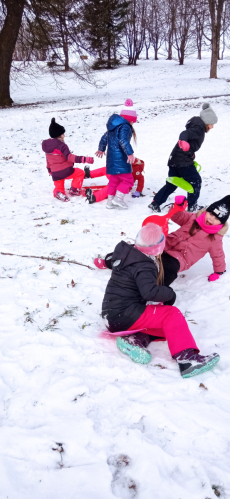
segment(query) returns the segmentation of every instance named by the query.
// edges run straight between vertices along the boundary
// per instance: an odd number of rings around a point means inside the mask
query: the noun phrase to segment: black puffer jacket
[[[170,288],[165,286],[160,286],[156,284],[158,272],[157,267],[153,260],[132,246],[122,240],[115,248],[111,259],[112,267],[112,274],[106,288],[102,306],[102,317],[108,321],[108,327],[111,332],[116,332],[126,330],[132,326],[144,312],[148,301],[161,302],[165,302],[172,299],[175,295],[174,291]]]
[[[175,146],[169,158],[168,164],[169,168],[173,166],[180,167],[192,166],[195,158],[195,152],[199,150],[204,140],[206,131],[206,125],[200,117],[193,117],[188,121],[186,125],[186,129],[180,134],[179,139],[180,140],[188,142],[190,145],[189,151],[185,152],[179,148],[178,142]]]

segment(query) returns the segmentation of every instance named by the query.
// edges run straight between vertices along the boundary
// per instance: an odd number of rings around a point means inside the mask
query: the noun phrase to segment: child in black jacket
[[[172,357],[178,362],[182,376],[186,378],[211,369],[219,360],[219,355],[215,353],[207,356],[201,356],[184,317],[176,307],[172,307],[176,298],[175,292],[169,287],[162,285],[163,279],[163,269],[160,256],[163,251],[165,243],[165,238],[160,227],[154,224],[150,223],[140,229],[133,248],[122,240],[116,247],[111,258],[112,274],[106,288],[102,306],[102,316],[106,321],[108,329],[112,332],[119,332],[124,333],[134,331],[133,336],[118,336],[117,345],[120,350],[130,356],[133,361],[144,364],[150,362],[151,358],[150,352],[146,349],[152,340],[167,340]],[[148,304],[148,302],[155,302],[155,304]]]
[[[197,115],[189,120],[186,125],[186,129],[180,134],[178,143],[177,143],[172,151],[168,161],[169,171],[168,177],[178,177],[182,178],[191,184],[194,190],[194,193],[188,193],[188,211],[193,212],[198,210],[197,201],[200,194],[202,180],[194,164],[195,152],[199,150],[204,140],[206,134],[217,123],[218,119],[215,113],[209,103],[204,103],[199,118]],[[160,212],[160,205],[166,201],[169,195],[175,191],[177,187],[174,185],[166,181],[165,186],[158,191],[149,207],[154,211]]]

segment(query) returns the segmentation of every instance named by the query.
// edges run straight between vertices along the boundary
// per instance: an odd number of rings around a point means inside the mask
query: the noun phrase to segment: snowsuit
[[[204,257],[206,253],[209,253],[213,263],[214,272],[219,273],[224,272],[226,268],[225,257],[223,247],[223,237],[228,229],[227,221],[218,233],[212,235],[212,237],[201,229],[199,230],[195,230],[193,236],[188,233],[193,223],[199,215],[205,211],[204,208],[197,213],[179,212],[172,216],[172,221],[173,221],[182,227],[167,236],[165,248],[163,255],[166,253],[177,260],[179,263],[179,272],[187,270],[198,261]]]
[[[195,152],[199,150],[204,140],[206,131],[206,125],[200,117],[193,117],[187,122],[185,130],[179,135],[179,140],[188,142],[190,145],[189,151],[183,151],[177,143],[172,151],[168,161],[169,171],[168,176],[171,177],[175,176],[182,178],[190,183],[194,189],[194,193],[188,193],[188,206],[190,207],[197,203],[200,193],[202,180],[194,165]],[[177,188],[176,186],[166,181],[165,186],[158,191],[154,198],[155,203],[159,206],[167,200],[168,196],[174,192]]]
[[[142,173],[145,165],[143,161],[137,158],[135,158],[135,160],[133,164],[132,165],[132,173],[134,181],[134,183],[137,179],[137,188],[136,190],[141,193],[142,193],[144,186],[144,177]]]
[[[107,146],[106,171],[110,176],[108,190],[108,195],[115,195],[117,190],[127,195],[134,184],[132,173],[132,167],[130,163],[127,163],[127,157],[134,152],[130,144],[133,132],[132,126],[127,119],[114,113],[109,119],[107,125],[107,132],[102,137],[99,144],[98,150],[104,152]]]
[[[186,322],[180,311],[175,307],[167,305],[147,305],[148,301],[161,302],[165,302],[169,301],[174,297],[174,293],[172,289],[165,286],[157,285],[157,280],[158,270],[156,262],[135,248],[122,241],[115,248],[111,261],[112,267],[112,274],[106,288],[102,306],[102,317],[105,318],[108,325],[108,329],[112,332],[118,332],[124,330],[133,330],[138,329],[149,335],[156,336],[160,339],[167,341],[172,356],[186,349],[191,348],[198,349]]]
[[[47,139],[42,142],[42,150],[46,153],[47,165],[48,172],[52,175],[52,178],[54,182],[55,188],[53,192],[54,194],[59,191],[65,194],[64,180],[68,179],[72,179],[72,187],[80,189],[82,185],[85,176],[85,172],[81,169],[73,167],[74,163],[82,163],[83,156],[76,156],[70,153],[68,146],[63,142],[56,138],[51,139]]]

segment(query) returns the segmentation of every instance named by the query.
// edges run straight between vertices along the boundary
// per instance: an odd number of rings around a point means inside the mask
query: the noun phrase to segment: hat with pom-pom
[[[221,224],[225,224],[228,219],[230,215],[230,195],[228,195],[223,198],[211,204],[206,210],[208,212],[215,216],[221,223]]]
[[[217,123],[218,119],[215,113],[209,103],[203,103],[202,107],[202,111],[200,113],[200,117],[206,125],[213,125]]]
[[[137,119],[137,114],[133,107],[133,102],[130,98],[125,101],[125,105],[120,113],[120,115],[130,122],[136,123]]]
[[[51,121],[51,123],[49,127],[49,134],[51,138],[57,138],[61,136],[61,135],[65,133],[65,128],[57,123],[56,124],[55,118],[52,118]]]
[[[153,223],[148,223],[147,225],[143,226],[136,236],[135,244],[135,248],[147,255],[152,255],[156,256],[162,253],[164,249],[165,245],[165,237],[162,231],[161,227]]]

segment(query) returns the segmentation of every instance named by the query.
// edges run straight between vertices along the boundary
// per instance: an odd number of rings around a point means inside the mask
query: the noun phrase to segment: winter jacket
[[[188,269],[208,253],[212,259],[214,272],[220,273],[225,271],[226,268],[224,251],[223,250],[223,237],[228,229],[227,221],[217,234],[215,234],[211,237],[201,229],[199,230],[195,230],[193,236],[188,233],[193,223],[199,215],[206,210],[204,208],[197,213],[179,212],[172,216],[172,221],[173,221],[182,227],[168,235],[166,239],[165,252],[179,260],[180,266],[179,272],[181,272]]]
[[[126,330],[134,324],[144,312],[148,301],[163,302],[170,300],[175,296],[173,291],[170,287],[156,285],[158,270],[156,263],[150,258],[132,246],[122,240],[115,248],[112,257],[112,274],[106,288],[102,306],[102,317],[106,319],[111,332]]]
[[[42,149],[46,154],[47,164],[47,168],[49,172],[52,176],[53,181],[56,181],[64,179],[72,175],[74,172],[73,163],[82,163],[82,156],[76,156],[70,153],[68,146],[63,142],[55,138],[52,139],[47,139],[42,142]]]
[[[188,142],[190,145],[190,149],[186,152],[181,149],[177,143],[172,151],[168,162],[168,166],[184,167],[193,165],[193,162],[195,158],[195,152],[199,150],[204,140],[206,131],[206,125],[200,117],[192,117],[186,124],[186,129],[180,134],[179,139],[180,140]]]
[[[107,157],[106,162],[107,174],[112,174],[112,175],[132,173],[132,167],[130,163],[127,163],[127,157],[133,154],[133,150],[130,144],[130,139],[131,141],[133,131],[132,126],[126,119],[121,116],[114,114],[109,119],[107,125],[107,131],[102,137],[100,141],[98,149],[103,152],[105,151],[107,145]]]

